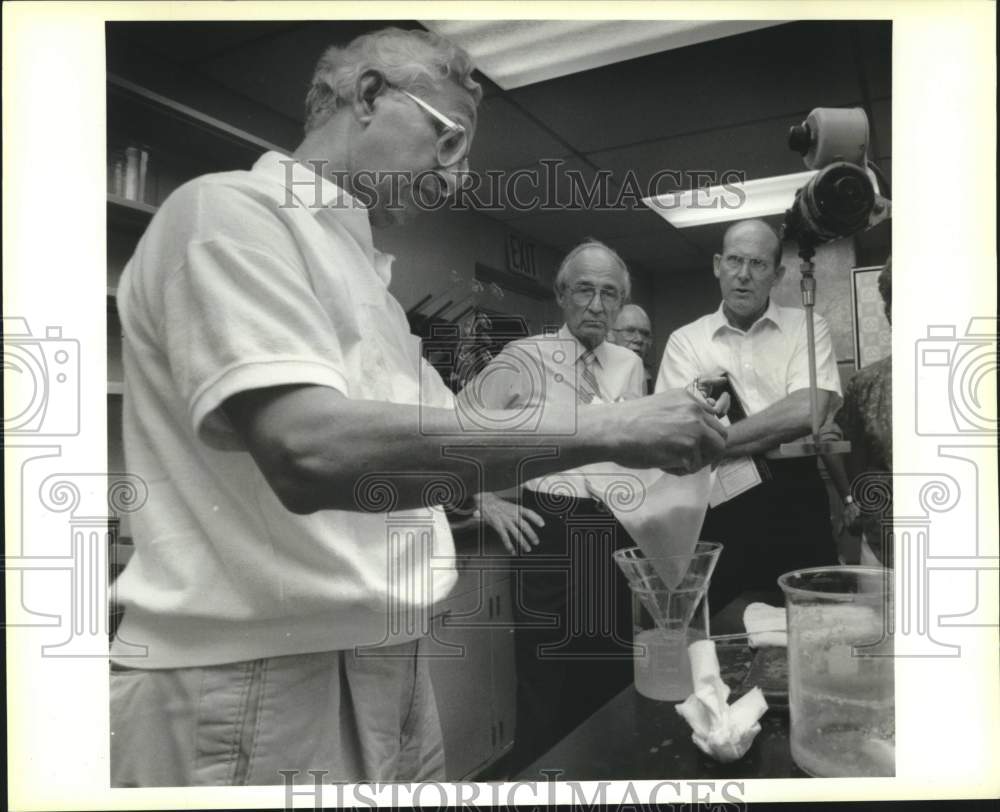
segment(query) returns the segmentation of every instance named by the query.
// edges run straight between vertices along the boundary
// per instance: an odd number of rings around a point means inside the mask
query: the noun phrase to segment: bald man
[[[774,230],[762,220],[748,220],[734,224],[725,232],[720,253],[714,255],[713,268],[723,298],[718,310],[674,331],[667,342],[657,380],[657,391],[683,386],[695,379],[726,374],[734,399],[725,457],[729,462],[754,457],[765,481],[708,511],[700,538],[725,544],[712,581],[709,599],[715,612],[744,592],[767,593],[755,596],[777,602],[784,600],[775,582],[782,573],[799,568],[837,563],[827,495],[814,458],[776,458],[779,445],[811,433],[807,343],[804,310],[777,306],[770,294],[784,274],[781,242]],[[838,372],[828,327],[823,317],[815,316],[818,398],[821,417],[834,414],[842,401]]]
[[[648,355],[652,345],[652,329],[650,320],[644,309],[634,304],[627,304],[622,307],[614,324],[608,335],[608,341],[631,350],[637,354],[642,361],[645,372],[644,392],[648,394],[652,388],[652,374],[648,367]]]

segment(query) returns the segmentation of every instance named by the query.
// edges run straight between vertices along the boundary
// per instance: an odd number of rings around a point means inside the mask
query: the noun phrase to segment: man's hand
[[[718,417],[723,417],[728,413],[730,402],[730,394],[724,390],[727,380],[724,374],[720,376],[707,378],[696,378],[686,389],[696,400],[703,403]]]
[[[844,505],[842,515],[842,521],[845,529],[852,535],[860,535],[860,523],[861,513],[860,509],[856,503],[852,502]]]
[[[706,375],[699,375],[693,382],[691,386],[696,389],[709,401],[713,403],[721,397],[726,391],[729,382],[726,371],[717,369]]]
[[[611,460],[627,467],[640,468],[661,468],[671,473],[682,474],[692,473],[721,459],[726,443],[727,431],[717,416],[728,410],[729,400],[725,394],[713,405],[700,393],[687,389],[668,391],[613,406],[603,417],[609,422]]]
[[[483,520],[495,530],[507,551],[512,554],[516,554],[519,547],[522,552],[530,552],[533,546],[538,546],[539,540],[532,525],[539,528],[545,525],[544,519],[534,511],[503,499],[492,493],[484,492],[473,497],[479,513]]]

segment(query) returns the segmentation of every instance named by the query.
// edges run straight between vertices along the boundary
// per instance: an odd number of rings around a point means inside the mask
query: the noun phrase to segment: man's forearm
[[[803,389],[794,392],[763,410],[735,423],[730,427],[725,456],[734,457],[765,453],[785,443],[802,437],[810,432],[812,427],[809,390]],[[818,393],[818,405],[821,417],[826,414],[830,394],[821,389]]]
[[[500,412],[474,409],[460,403],[457,410],[349,399],[331,388],[305,385],[277,387],[240,393],[227,400],[223,408],[271,487],[287,509],[300,514],[325,509],[388,511],[453,501],[453,492],[496,491],[540,475],[605,460],[636,468],[662,468],[678,473],[691,473],[717,460],[724,449],[726,431],[715,414],[724,410],[724,402],[714,405],[692,392],[675,391],[620,403],[558,408],[548,404],[536,410]]]
[[[541,425],[538,431],[493,428],[511,425],[511,413],[481,412],[470,430],[453,410],[355,401],[347,401],[337,414],[338,429],[327,436],[302,467],[314,473],[314,481],[321,492],[312,494],[323,508],[358,509],[339,494],[328,491],[324,483],[340,479],[345,487],[361,479],[371,482],[378,480],[391,484],[400,509],[425,505],[433,482],[459,483],[466,494],[506,489],[537,476],[607,459],[610,452],[603,440],[610,437],[612,426],[602,419],[601,407],[589,407],[564,414],[560,425],[577,427],[573,432],[553,433]],[[558,418],[554,410],[549,415],[554,421]]]
[[[361,510],[405,509],[448,500],[455,496],[510,487],[523,479],[608,458],[607,443],[614,441],[614,428],[606,419],[606,407],[595,406],[564,413],[547,406],[537,431],[528,430],[515,412],[454,410],[350,399],[323,387],[304,387],[280,393],[248,393],[228,402],[226,410],[234,424],[241,427],[249,449],[277,495],[289,510],[306,514],[322,509]],[[558,433],[545,429],[552,425],[575,428]],[[522,470],[530,459],[530,477]]]

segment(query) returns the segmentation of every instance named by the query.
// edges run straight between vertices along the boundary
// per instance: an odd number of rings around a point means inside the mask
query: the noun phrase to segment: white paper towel
[[[748,633],[748,643],[751,648],[764,647],[786,647],[788,643],[787,634],[787,619],[786,610],[782,607],[776,607],[760,602],[752,602],[745,608],[743,616],[744,627]]]
[[[735,761],[744,756],[761,728],[758,721],[767,709],[767,704],[760,689],[755,687],[730,706],[727,702],[731,690],[722,682],[714,641],[702,640],[690,645],[688,649],[692,672],[694,691],[684,702],[676,706],[676,710],[692,728],[692,739],[703,752],[721,762]]]

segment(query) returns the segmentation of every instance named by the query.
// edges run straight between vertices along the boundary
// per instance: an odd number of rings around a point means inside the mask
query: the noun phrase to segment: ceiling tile
[[[503,88],[511,89],[674,48],[678,48],[781,23],[777,20],[734,21],[730,20],[602,20],[598,19],[554,20],[474,20],[424,20],[424,26],[447,37],[467,50],[480,68]]]
[[[627,195],[607,172],[599,173],[582,160],[571,156],[536,163],[513,170],[490,170],[478,173],[473,197],[484,206],[473,206],[479,211],[497,219],[514,221],[529,217],[546,217],[551,224],[563,217],[597,223],[594,230],[605,236],[615,236],[651,227],[655,221],[647,216],[651,211],[641,202],[641,194]]]
[[[472,194],[468,197],[472,207],[481,213],[496,219],[507,221],[535,215],[563,211],[574,207],[572,201],[585,201],[587,193],[594,182],[595,171],[582,160],[570,156],[557,159],[544,159],[546,163],[535,162],[512,169],[499,168],[485,157],[480,164],[485,168],[477,171]]]
[[[862,61],[872,98],[887,97],[892,94],[892,28],[893,24],[891,20],[869,20],[854,24],[858,34],[857,38],[862,54]]]
[[[325,21],[305,23],[288,32],[247,44],[201,64],[200,70],[236,91],[259,101],[298,121],[302,121],[304,101],[315,65],[326,48],[332,45],[345,45],[357,36],[392,25],[404,28],[420,28],[417,23],[404,21]]]
[[[763,122],[658,140],[634,146],[588,154],[587,158],[599,167],[611,170],[619,182],[624,182],[627,174],[633,173],[643,190],[648,190],[649,195],[700,186],[717,185],[726,181],[723,172],[743,173],[743,180],[804,171],[801,157],[787,147],[787,134],[789,127],[802,121],[803,115],[797,114]],[[712,172],[711,180],[699,179],[698,172]],[[668,170],[681,173],[679,179],[662,173]]]
[[[670,228],[667,224],[663,223],[660,228],[614,239],[610,243],[629,263],[637,263],[654,275],[666,272],[677,272],[703,267],[710,259],[685,239],[684,235]]]
[[[158,21],[154,22],[122,21],[108,24],[106,42],[109,49],[116,47],[118,38],[125,37],[134,45],[140,43],[144,47],[170,58],[173,62],[188,65],[198,64],[223,52],[228,52],[259,39],[296,29],[303,24],[299,21]]]
[[[530,165],[543,158],[558,158],[568,153],[567,148],[510,102],[499,96],[484,98],[479,107],[478,123],[470,159],[471,169],[482,172],[488,169],[511,169]]]
[[[589,237],[609,243],[619,238],[648,232],[659,229],[662,225],[662,219],[654,212],[644,207],[632,210],[565,210],[557,212],[545,213],[507,221],[511,228],[534,233],[542,241],[565,246],[572,246]],[[545,239],[540,235],[548,235]]]
[[[728,228],[732,226],[732,222],[723,222],[686,228],[682,230],[685,237],[700,248],[706,257],[711,257],[720,251],[724,235]],[[774,215],[761,218],[779,232],[783,219],[783,215]]]
[[[850,22],[824,21],[788,24],[652,55],[514,90],[509,95],[581,151],[586,153],[692,131],[723,127],[824,106],[841,106],[862,95],[847,43]]]

